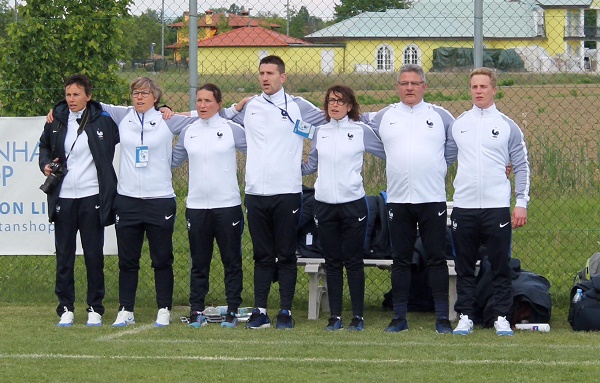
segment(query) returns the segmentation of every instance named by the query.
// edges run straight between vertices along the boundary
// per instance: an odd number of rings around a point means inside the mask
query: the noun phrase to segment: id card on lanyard
[[[281,111],[282,118],[287,118],[294,126],[293,132],[301,136],[312,140],[315,131],[315,127],[311,124],[298,119],[294,122],[287,112],[287,97],[284,92],[285,105],[285,109],[281,108],[276,105],[271,101],[265,98],[264,99],[271,104],[276,107]]]
[[[135,167],[140,168],[147,167],[149,158],[149,149],[147,145],[144,145],[143,139],[144,139],[143,135],[144,131],[144,113],[141,118],[137,111],[136,114],[141,124],[141,145],[136,146],[135,159]]]

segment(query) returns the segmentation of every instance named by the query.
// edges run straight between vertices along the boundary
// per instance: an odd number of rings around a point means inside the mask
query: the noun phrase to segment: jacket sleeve
[[[303,162],[301,166],[302,176],[312,174],[316,172],[318,168],[318,161],[317,138],[317,134],[320,128],[316,128],[313,140],[312,141],[312,145],[309,153],[307,162]]]
[[[359,124],[362,126],[364,134],[364,146],[366,151],[376,156],[381,159],[385,160],[386,158],[384,147],[382,142],[372,129],[370,127],[363,124]]]
[[[311,124],[317,126],[323,125],[327,123],[326,119],[325,114],[320,108],[318,108],[308,101],[300,97],[295,97],[294,101],[296,102],[300,111],[301,117],[302,120]]]
[[[509,121],[510,128],[511,126],[509,141],[509,156],[515,177],[516,206],[526,208],[529,200],[530,176],[530,170],[528,158],[528,153],[523,134],[520,128],[513,122]]]
[[[233,135],[235,147],[246,155],[247,149],[247,144],[246,140],[245,129],[240,125],[232,122],[228,122],[230,127]]]
[[[39,158],[38,160],[40,169],[43,174],[45,166],[53,161],[52,154],[53,150],[51,140],[51,134],[47,134],[52,130],[52,124],[46,123],[43,130],[39,140]]]
[[[188,128],[187,127],[182,130],[177,142],[173,150],[172,155],[171,168],[175,168],[181,166],[185,161],[188,157],[187,151],[184,146],[185,134]]]

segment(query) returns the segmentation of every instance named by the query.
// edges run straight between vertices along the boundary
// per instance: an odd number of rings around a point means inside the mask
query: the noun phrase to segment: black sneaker
[[[276,329],[292,329],[294,326],[294,321],[289,310],[280,310],[275,320],[276,324]]]
[[[325,331],[333,331],[342,330],[343,328],[343,323],[341,317],[333,316],[332,315],[329,319],[328,324],[325,329]]]
[[[221,327],[226,328],[235,328],[238,324],[238,319],[235,313],[233,312],[228,312],[225,317],[224,321],[222,322],[221,323]]]
[[[444,318],[445,319],[440,319],[436,320],[435,329],[436,327],[436,332],[440,334],[448,334],[453,332],[450,321],[449,320]]]
[[[354,316],[351,321],[350,325],[349,325],[347,330],[351,332],[354,331],[363,331],[364,329],[364,321],[362,317],[358,316]]]
[[[408,324],[406,318],[402,317],[398,318],[394,318],[390,323],[384,330],[384,332],[391,333],[396,333],[406,331],[408,330]]]

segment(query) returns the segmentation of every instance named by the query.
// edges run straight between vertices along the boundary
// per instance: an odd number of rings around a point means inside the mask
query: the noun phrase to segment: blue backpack
[[[590,275],[590,280],[577,283],[573,286],[570,296],[571,302],[569,310],[568,320],[574,331],[600,331],[600,274]],[[576,302],[572,302],[579,288],[583,293],[580,299]]]

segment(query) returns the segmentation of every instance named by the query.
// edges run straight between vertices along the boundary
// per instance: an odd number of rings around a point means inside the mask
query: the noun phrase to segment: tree
[[[19,21],[8,26],[8,36],[0,48],[0,89],[4,89],[0,94],[0,100],[4,109],[4,115],[26,116],[45,115],[53,104],[64,97],[63,83],[65,78],[76,73],[86,74],[94,84],[94,97],[110,103],[122,103],[128,100],[127,84],[117,76],[118,65],[117,60],[120,49],[119,42],[121,33],[119,19],[125,15],[132,0],[28,0],[26,5],[19,8]]]
[[[406,0],[342,0],[340,5],[335,4],[335,11],[334,16],[336,22],[342,21],[364,12],[382,12],[388,9],[399,9],[408,8],[410,5],[410,1]]]
[[[0,40],[7,37],[7,28],[9,24],[15,21],[15,10],[8,5],[8,0],[0,0]]]
[[[309,12],[305,6],[302,6],[299,11],[291,10],[290,13],[290,21],[289,30],[290,36],[297,38],[302,39],[307,35],[314,32],[319,29],[324,28],[324,22],[319,18],[310,15]]]
[[[135,16],[125,19],[123,27],[124,33],[122,56],[134,62],[144,62],[150,58],[151,51],[150,48],[152,43],[155,43],[155,49],[159,49],[154,54],[160,54],[160,48],[162,29],[160,12],[148,9],[139,16]],[[167,30],[164,31],[167,35]]]

